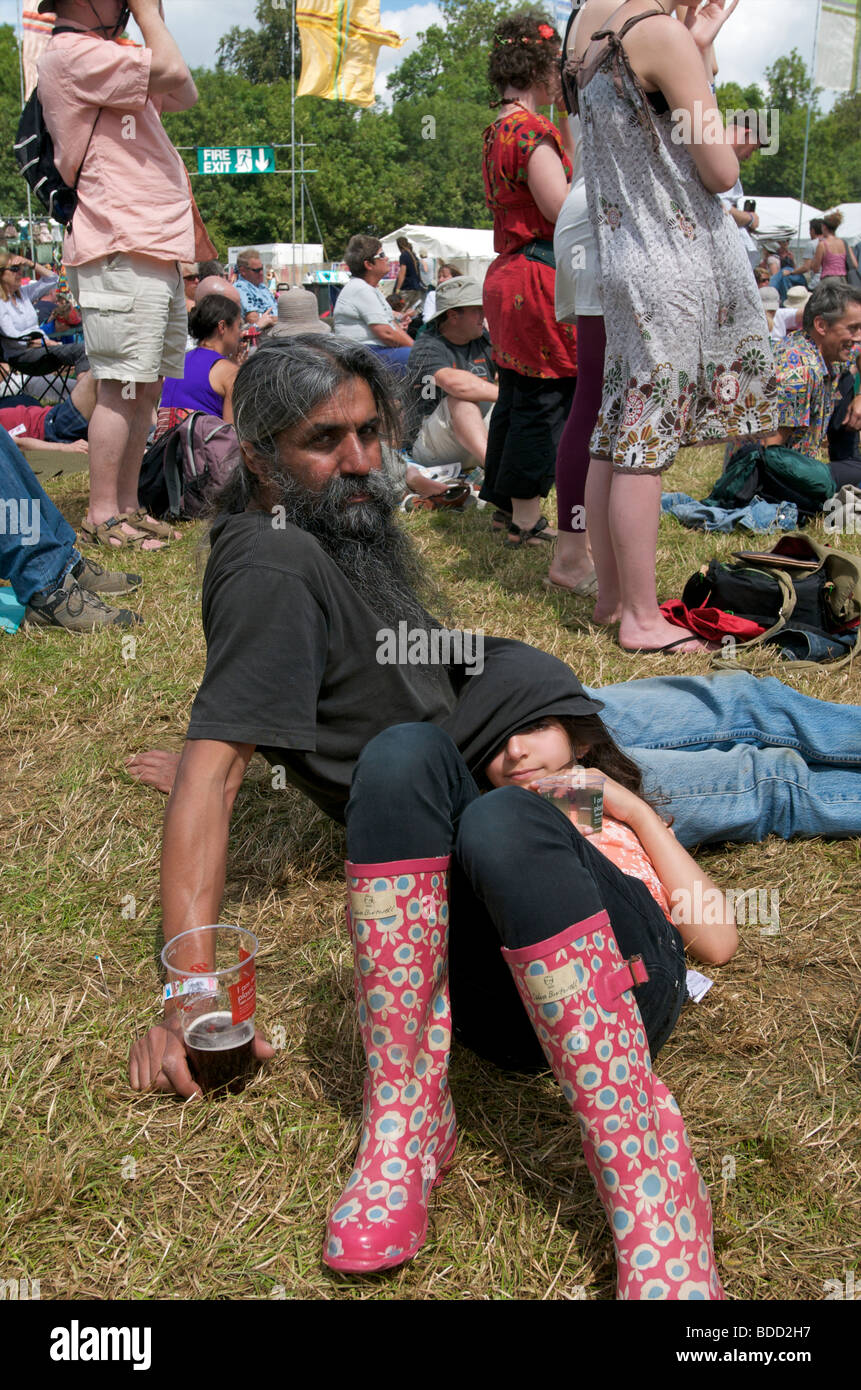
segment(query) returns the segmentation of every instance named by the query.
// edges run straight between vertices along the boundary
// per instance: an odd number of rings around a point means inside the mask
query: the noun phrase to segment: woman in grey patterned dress
[[[716,197],[739,177],[734,132],[725,132],[710,87],[702,54],[738,1],[711,0],[699,14],[691,0],[627,0],[597,34],[590,22],[587,0],[566,78],[580,111],[587,198],[598,243],[607,338],[601,411],[592,440],[586,511],[599,585],[596,619],[619,622],[619,643],[627,650],[701,649],[689,633],[665,622],[658,607],[655,572],[662,471],[670,466],[680,446],[729,439],[771,428],[776,387],[766,321],[752,273],[732,223]]]

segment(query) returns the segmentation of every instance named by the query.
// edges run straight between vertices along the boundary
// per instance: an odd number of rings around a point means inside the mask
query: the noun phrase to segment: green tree
[[[5,23],[0,28],[0,214],[5,218],[26,214],[27,207],[25,182],[20,175],[12,148],[15,139],[21,107],[18,47],[14,27]]]
[[[456,100],[466,100],[486,105],[492,95],[486,76],[489,52],[495,25],[503,15],[515,9],[542,9],[540,5],[517,5],[510,0],[439,0],[445,25],[433,25],[419,37],[422,41],[418,48],[403,61],[386,82],[395,102],[425,100],[444,95]]]
[[[261,27],[257,30],[233,26],[219,41],[217,52],[217,69],[242,76],[255,83],[267,84],[290,77],[291,19],[291,6],[271,4],[271,0],[257,0],[256,19]],[[296,67],[295,71],[297,78],[301,67],[300,43],[297,30],[295,42]]]

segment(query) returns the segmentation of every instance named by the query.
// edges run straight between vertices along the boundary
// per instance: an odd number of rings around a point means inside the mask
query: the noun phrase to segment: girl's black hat
[[[470,771],[477,779],[481,771],[514,733],[544,718],[582,717],[599,713],[604,706],[587,693],[568,665],[550,654],[517,641],[498,638],[484,638],[484,666],[480,674],[463,676],[457,705],[441,724],[458,747]]]

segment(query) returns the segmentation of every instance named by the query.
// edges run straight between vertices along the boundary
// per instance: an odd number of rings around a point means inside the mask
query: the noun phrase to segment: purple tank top
[[[223,355],[211,349],[200,347],[186,353],[184,378],[180,379],[165,378],[160,405],[164,407],[197,410],[223,418],[224,398],[214,391],[209,381],[209,374],[214,364],[224,359]]]

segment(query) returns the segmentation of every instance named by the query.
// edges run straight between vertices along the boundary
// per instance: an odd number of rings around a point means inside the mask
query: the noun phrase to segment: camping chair
[[[59,361],[47,348],[39,360],[27,364],[9,361],[9,351],[19,347],[18,340],[0,336],[0,350],[3,358],[0,385],[0,398],[26,390],[42,404],[51,396],[60,401],[72,391],[68,380],[74,371],[74,365]],[[16,378],[24,382],[22,386]]]

